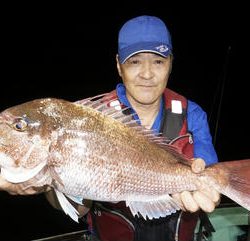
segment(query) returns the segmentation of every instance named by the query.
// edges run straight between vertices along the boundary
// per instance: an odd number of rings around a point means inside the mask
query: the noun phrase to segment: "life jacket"
[[[172,215],[162,218],[145,221],[143,218],[134,217],[124,202],[112,203],[94,201],[91,210],[87,216],[87,221],[89,225],[90,232],[94,232],[101,241],[145,241],[149,240],[166,241],[189,241],[193,240],[194,231],[197,221],[198,214],[196,213],[192,214],[187,212],[178,211]],[[167,88],[166,88],[163,95],[165,104],[163,116],[163,120],[161,124],[161,131],[162,135],[169,139],[171,144],[176,146],[186,155],[191,158],[193,157],[193,145],[191,133],[188,133],[187,118],[187,99],[175,92]],[[117,95],[115,90],[104,97],[104,101],[108,101],[112,104],[112,100],[117,101]],[[164,236],[164,238],[160,238],[157,236]],[[162,231],[162,235],[158,234]],[[160,226],[159,230],[156,229]]]

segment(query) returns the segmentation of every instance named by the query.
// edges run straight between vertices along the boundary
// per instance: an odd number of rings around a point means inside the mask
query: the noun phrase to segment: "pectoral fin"
[[[83,205],[83,203],[84,199],[81,197],[76,196],[78,197],[75,196],[67,195],[66,196],[76,203],[82,205]]]
[[[55,190],[56,195],[61,206],[65,213],[71,217],[74,221],[78,222],[79,213],[68,200],[63,193],[62,193],[57,190]]]

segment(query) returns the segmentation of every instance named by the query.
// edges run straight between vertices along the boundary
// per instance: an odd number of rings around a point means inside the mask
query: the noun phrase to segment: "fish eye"
[[[13,125],[14,129],[18,131],[25,131],[28,125],[28,123],[22,118],[18,118],[14,121]]]

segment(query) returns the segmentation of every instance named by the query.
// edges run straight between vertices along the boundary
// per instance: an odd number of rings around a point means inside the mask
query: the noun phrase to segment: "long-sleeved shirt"
[[[194,157],[196,158],[198,157],[204,159],[206,165],[210,165],[214,163],[218,162],[218,158],[212,142],[212,138],[211,136],[206,113],[199,105],[192,101],[188,100],[187,107],[187,117],[188,131],[192,133],[193,137],[194,145]],[[132,107],[127,98],[125,86],[120,82],[116,87],[117,94],[120,102],[124,105],[128,107]],[[161,121],[163,116],[163,110],[164,106],[163,97],[162,99],[159,111],[151,128],[156,131],[160,132]],[[135,115],[135,119],[136,118],[140,124],[140,121],[138,115]]]

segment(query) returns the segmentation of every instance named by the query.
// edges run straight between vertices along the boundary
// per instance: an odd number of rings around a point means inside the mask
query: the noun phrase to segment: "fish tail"
[[[250,159],[243,159],[245,160],[240,160],[224,162],[218,163],[218,167],[219,166],[221,170],[223,170],[227,177],[228,184],[222,188],[221,188],[220,192],[234,201],[243,207],[249,210],[250,210]]]

